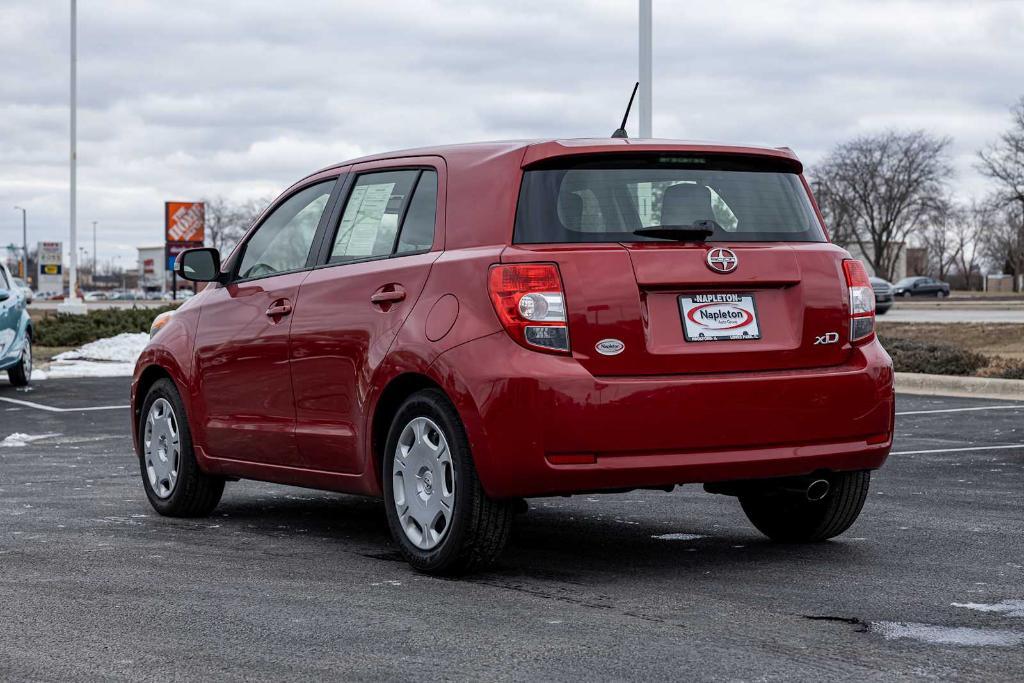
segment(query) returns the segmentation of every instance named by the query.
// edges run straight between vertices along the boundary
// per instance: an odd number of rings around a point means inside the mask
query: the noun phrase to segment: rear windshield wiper
[[[639,236],[682,241],[691,240],[705,240],[714,234],[717,223],[710,220],[701,220],[689,225],[663,225],[641,228],[633,231],[634,234]]]

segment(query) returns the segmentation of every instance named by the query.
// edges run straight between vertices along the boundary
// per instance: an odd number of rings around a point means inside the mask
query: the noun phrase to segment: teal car
[[[28,313],[24,292],[14,284],[14,280],[6,266],[0,263],[0,370],[6,370],[11,383],[16,386],[27,386],[31,380],[32,370],[32,324]]]

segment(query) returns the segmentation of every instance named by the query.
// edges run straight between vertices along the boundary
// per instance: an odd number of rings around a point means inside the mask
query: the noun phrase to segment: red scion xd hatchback
[[[709,492],[735,496],[755,527],[778,542],[816,541],[839,535],[855,521],[866,498],[870,474],[888,455],[895,425],[892,362],[875,338],[873,290],[861,263],[830,242],[797,159],[790,150],[655,140],[593,139],[458,145],[377,155],[331,167],[297,182],[269,207],[226,260],[213,249],[189,250],[176,259],[178,277],[212,283],[176,311],[155,321],[151,341],[138,362],[132,385],[133,429],[146,494],[159,514],[205,516],[218,504],[226,481],[245,478],[382,497],[393,537],[412,566],[427,572],[457,572],[485,566],[501,552],[521,498],[702,483]]]

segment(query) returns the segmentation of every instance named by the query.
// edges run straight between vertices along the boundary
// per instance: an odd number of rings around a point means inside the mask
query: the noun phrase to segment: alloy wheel
[[[31,337],[26,337],[22,353],[22,364],[24,371],[26,381],[30,381],[33,369],[33,362],[31,341]]]
[[[162,499],[170,497],[174,490],[178,477],[181,451],[180,446],[180,434],[175,414],[170,402],[163,398],[157,398],[151,406],[146,420],[143,441],[146,472],[151,489],[156,496]]]
[[[427,417],[416,417],[405,426],[400,435],[393,457],[392,482],[395,506],[400,524],[409,541],[420,550],[432,550],[440,544],[448,532],[454,513],[456,487],[455,472],[447,440],[439,426]]]

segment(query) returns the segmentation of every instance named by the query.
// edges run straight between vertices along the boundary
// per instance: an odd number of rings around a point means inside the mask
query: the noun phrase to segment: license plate
[[[754,340],[761,338],[755,303],[753,295],[722,293],[679,296],[679,302],[685,339],[691,342],[737,340]]]

